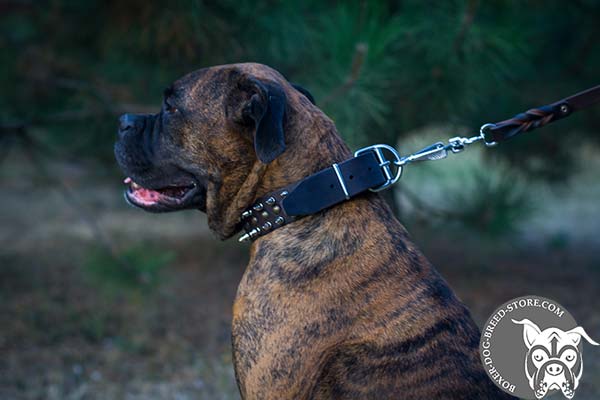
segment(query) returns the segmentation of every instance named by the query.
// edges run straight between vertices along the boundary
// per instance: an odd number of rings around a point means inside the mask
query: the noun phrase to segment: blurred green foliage
[[[326,113],[333,118],[343,136],[353,148],[377,142],[394,144],[415,129],[437,123],[450,123],[470,128],[464,135],[475,133],[481,124],[505,119],[529,108],[545,104],[597,84],[600,61],[597,40],[599,32],[600,4],[597,0],[551,1],[497,1],[463,0],[435,1],[325,1],[223,0],[218,2],[179,0],[168,3],[137,0],[76,2],[67,0],[50,0],[31,2],[7,2],[3,7],[0,41],[0,81],[4,95],[0,97],[0,119],[3,126],[28,126],[39,141],[68,155],[100,161],[115,169],[112,152],[117,115],[124,111],[145,112],[158,110],[163,88],[185,73],[210,65],[250,61],[263,62],[281,71],[287,78],[308,88]],[[529,176],[563,182],[576,165],[576,158],[565,142],[582,137],[597,141],[599,121],[588,111],[501,145],[488,156],[502,159]],[[504,198],[510,207],[520,195],[504,184],[481,191],[496,199]],[[469,203],[475,216],[489,201]],[[469,201],[479,197],[467,195]]]
[[[132,293],[147,293],[156,288],[161,281],[163,268],[173,261],[175,254],[152,246],[141,244],[124,250],[117,255],[112,253],[101,247],[96,248],[89,252],[88,258],[84,266],[85,271],[92,283],[101,288],[105,289],[108,294]]]
[[[159,104],[162,89],[179,76],[197,68],[222,63],[257,61],[272,65],[290,79],[309,88],[352,146],[396,139],[412,129],[433,122],[458,122],[476,129],[481,123],[506,118],[527,108],[550,102],[596,83],[600,59],[597,44],[600,2],[592,0],[561,1],[483,2],[475,0],[427,1],[239,1],[225,0],[217,2],[181,0],[168,3],[140,1],[85,1],[56,0],[33,2],[8,2],[2,20],[0,81],[5,94],[1,99],[1,121],[31,123],[43,128],[40,134],[53,145],[110,160],[116,114],[125,109],[146,109]],[[562,123],[498,151],[524,168],[549,177],[560,178],[570,163],[566,148],[553,142],[555,136],[575,127],[599,127],[589,114],[571,119],[568,128]],[[525,152],[542,162],[528,163],[520,161]]]
[[[411,168],[404,171],[402,179],[394,188],[402,212],[401,219],[411,228],[425,223],[439,227],[439,223],[458,223],[458,227],[475,234],[482,243],[488,239],[494,243],[502,236],[518,237],[530,217],[539,216],[541,203],[545,201],[540,199],[539,188],[548,184],[534,181],[510,167],[505,160],[498,159],[490,160],[486,157],[489,151],[483,146],[472,147],[458,156],[451,156],[442,162],[421,163],[417,168]],[[442,132],[460,131],[461,128],[447,125],[429,127],[420,130],[403,143],[406,149],[418,149],[435,141]]]
[[[534,208],[532,203],[533,199],[523,184],[519,184],[519,181],[509,174],[490,177],[486,172],[476,171],[472,177],[471,182],[467,183],[467,187],[453,193],[452,203],[457,211],[457,216],[463,224],[477,232],[484,233],[491,237],[495,237],[515,233],[522,219],[529,216]]]

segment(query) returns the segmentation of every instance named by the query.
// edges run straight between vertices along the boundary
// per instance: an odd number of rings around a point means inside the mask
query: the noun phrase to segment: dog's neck
[[[351,156],[351,152],[337,132],[334,123],[317,108],[303,99],[292,99],[286,112],[288,116],[285,123],[286,139],[286,151],[271,163],[266,165],[257,160],[253,165],[237,191],[226,198],[216,195],[221,199],[220,204],[212,207],[212,213],[209,206],[208,218],[209,226],[223,239],[230,237],[239,230],[239,219],[242,212],[253,203],[255,199],[304,178]],[[225,181],[216,191],[221,191],[227,186]]]
[[[251,257],[247,270],[250,277],[267,282],[274,277],[287,287],[300,287],[313,282],[329,282],[328,276],[342,276],[349,282],[359,282],[383,264],[396,264],[394,275],[402,283],[407,276],[417,274],[418,268],[427,268],[428,263],[413,245],[405,229],[394,216],[386,202],[376,193],[368,192],[316,214],[299,219],[255,240],[251,246]],[[356,262],[357,253],[361,254],[360,260],[371,259],[373,263]],[[390,254],[394,254],[401,259],[389,259]],[[404,259],[410,259],[415,262],[409,263]],[[406,279],[408,285],[413,280]]]
[[[294,109],[289,110],[289,114],[296,114],[290,116],[286,125],[286,151],[270,164],[267,167],[257,192],[258,197],[305,178],[337,162],[343,161],[351,156],[351,152],[339,135],[333,122],[318,109],[312,107],[307,110],[298,111]]]

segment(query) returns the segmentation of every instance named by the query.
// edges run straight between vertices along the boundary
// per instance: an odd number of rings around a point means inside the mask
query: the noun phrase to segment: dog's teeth
[[[128,184],[132,182],[132,179],[130,177],[126,177],[128,178],[125,178],[123,182],[124,184]]]
[[[131,185],[132,189],[137,190],[141,188],[141,186],[136,183],[132,181],[131,180]]]

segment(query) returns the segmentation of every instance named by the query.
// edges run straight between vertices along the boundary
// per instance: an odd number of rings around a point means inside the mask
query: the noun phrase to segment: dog
[[[240,282],[233,308],[232,335],[233,359],[237,383],[243,399],[510,399],[486,375],[478,354],[479,332],[468,311],[437,272],[410,241],[409,236],[380,195],[368,191],[355,198],[286,225],[254,241],[250,247],[250,261]],[[352,156],[337,132],[334,124],[313,102],[309,93],[291,85],[280,73],[263,64],[247,63],[205,68],[186,75],[165,90],[161,111],[155,115],[122,115],[114,155],[127,177],[126,201],[147,211],[162,212],[196,208],[206,213],[210,229],[221,239],[227,239],[241,230],[240,214],[258,198]]]
[[[523,325],[523,339],[527,349],[525,360],[525,370],[530,387],[534,392],[537,399],[541,399],[553,391],[561,391],[564,396],[569,399],[573,398],[583,371],[582,362],[582,356],[579,345],[582,337],[594,345],[600,345],[589,337],[583,328],[579,326],[568,331],[552,327],[542,330],[534,323],[527,319],[517,321],[513,319],[513,323]]]

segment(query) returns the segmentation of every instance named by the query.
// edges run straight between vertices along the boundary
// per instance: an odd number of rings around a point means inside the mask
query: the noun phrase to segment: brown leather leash
[[[529,110],[510,119],[493,124],[487,129],[487,133],[493,142],[501,142],[521,133],[530,131],[566,117],[577,111],[584,109],[600,102],[600,85],[566,98],[552,104]]]
[[[481,126],[479,135],[471,137],[456,137],[449,139],[448,143],[438,142],[402,158],[393,147],[383,144],[379,144],[363,148],[355,152],[353,157],[316,173],[257,199],[253,205],[242,213],[240,220],[246,233],[239,238],[240,242],[254,240],[304,216],[314,214],[368,190],[376,192],[388,188],[400,179],[404,166],[410,163],[421,161],[439,160],[447,157],[449,153],[460,153],[470,144],[480,141],[490,147],[521,134],[544,126],[600,102],[600,85],[548,105],[532,109],[500,122]]]

